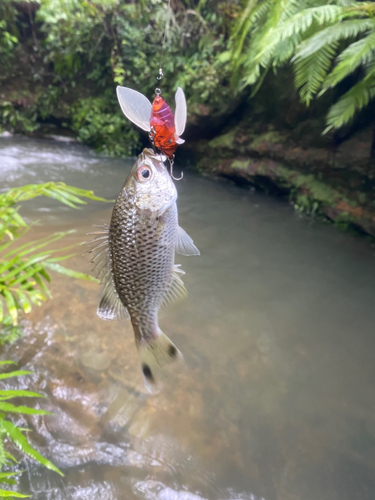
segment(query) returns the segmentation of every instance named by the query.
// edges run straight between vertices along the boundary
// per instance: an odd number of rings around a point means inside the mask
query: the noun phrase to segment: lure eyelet
[[[137,175],[137,180],[141,182],[145,182],[149,181],[152,177],[152,170],[149,166],[145,165],[141,165],[138,169],[137,172],[136,177]]]

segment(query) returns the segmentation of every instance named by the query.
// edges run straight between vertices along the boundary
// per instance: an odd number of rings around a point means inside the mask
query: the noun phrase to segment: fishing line
[[[163,76],[162,66],[164,61],[165,41],[166,35],[169,19],[168,20],[169,13],[171,9],[170,2],[171,4],[171,0],[168,0],[167,11],[166,21],[162,39],[162,44],[159,62],[159,70],[157,79],[159,83],[160,82]],[[161,92],[160,88],[155,88],[155,94],[160,96]]]

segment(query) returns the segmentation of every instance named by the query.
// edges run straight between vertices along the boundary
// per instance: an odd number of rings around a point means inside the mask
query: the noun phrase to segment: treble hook
[[[179,178],[174,177],[173,172],[174,159],[169,159],[170,167],[170,174],[173,180],[178,181],[182,179],[183,177],[183,172],[181,172],[181,177]]]

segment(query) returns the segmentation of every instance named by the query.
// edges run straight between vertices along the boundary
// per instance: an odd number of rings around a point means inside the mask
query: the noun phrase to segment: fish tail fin
[[[139,353],[141,362],[141,366],[145,385],[148,391],[152,394],[154,394],[158,392],[160,388],[160,383],[159,379],[166,366],[182,359],[182,354],[172,341],[159,329],[156,337],[149,340],[143,345],[139,345]]]

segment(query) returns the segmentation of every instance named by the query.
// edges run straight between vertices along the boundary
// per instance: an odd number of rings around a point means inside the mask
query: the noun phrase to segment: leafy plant
[[[10,101],[4,101],[0,103],[0,127],[3,126],[10,129],[15,132],[24,131],[28,133],[33,132],[39,128],[37,121],[37,114],[35,105],[31,105],[26,107],[16,105]]]
[[[24,453],[29,456],[42,465],[59,474],[63,475],[61,471],[52,463],[38,452],[29,442],[23,433],[29,430],[20,428],[9,419],[9,414],[36,415],[48,415],[49,413],[43,410],[32,408],[28,406],[17,406],[9,401],[15,398],[44,397],[37,393],[26,390],[20,390],[2,389],[0,392],[0,469],[19,463],[8,450],[11,442]],[[11,472],[10,470],[5,472],[0,472],[0,483],[7,485],[16,485],[17,483],[14,477],[21,473],[22,471]],[[0,373],[0,380],[24,376],[30,374],[30,371],[22,370],[16,370],[10,372]],[[31,496],[21,494],[13,491],[0,489],[0,498],[25,498]],[[0,361],[0,366],[10,365],[15,363],[11,361]]]
[[[129,124],[122,114],[116,99],[115,87],[118,83],[138,90],[151,99],[159,83],[156,78],[161,64],[164,75],[161,85],[164,97],[172,103],[177,85],[183,86],[191,112],[198,115],[203,113],[199,105],[205,104],[216,114],[230,107],[232,99],[228,82],[230,74],[227,65],[217,58],[225,50],[230,26],[237,13],[241,0],[229,0],[225,2],[210,0],[172,2],[173,9],[169,9],[165,0],[144,0],[137,2],[62,0],[39,0],[35,2],[15,2],[7,0],[8,10],[6,30],[19,41],[9,49],[15,63],[0,76],[5,91],[0,94],[0,128],[19,133],[32,133],[44,123],[57,123],[74,130],[80,140],[109,155],[129,155],[139,148],[140,138],[139,132]],[[20,99],[20,88],[31,94]],[[17,91],[12,90],[14,81]]]
[[[135,128],[131,126],[129,122],[124,120],[120,110],[118,108],[115,112],[110,112],[110,108],[104,98],[92,98],[82,99],[82,100],[72,106],[72,128],[77,132],[80,139],[84,142],[92,146],[97,150],[105,153],[110,156],[128,156],[132,155],[136,152],[136,148],[140,146],[139,136]]]
[[[0,62],[2,65],[3,69],[9,69],[11,61],[14,57],[15,49],[18,43],[18,31],[15,25],[16,13],[16,7],[9,2],[1,2],[0,7]]]
[[[57,200],[75,209],[86,203],[82,198],[101,201],[107,201],[95,196],[93,192],[66,185],[62,183],[49,182],[42,184],[33,184],[17,188],[13,188],[0,195],[0,318],[1,332],[0,343],[14,340],[20,333],[18,322],[19,312],[29,313],[34,305],[40,305],[51,296],[48,287],[50,280],[49,270],[79,279],[94,280],[91,276],[72,270],[61,265],[60,262],[67,259],[71,255],[55,255],[72,247],[53,249],[49,248],[53,244],[71,232],[58,232],[36,241],[22,243],[22,237],[31,228],[19,213],[19,207],[15,204],[43,195]],[[38,415],[47,415],[48,412],[24,406],[17,406],[8,401],[14,398],[23,397],[43,397],[39,394],[25,390],[0,390],[0,468],[7,467],[17,462],[13,456],[7,449],[6,439],[14,444],[24,453],[46,467],[62,475],[58,468],[33,448],[23,433],[26,429],[22,429],[9,419],[10,414]],[[9,485],[17,485],[15,476],[21,472],[1,471],[0,482]],[[18,370],[0,374],[0,380],[28,375],[29,371]],[[28,496],[12,491],[0,489],[0,498],[24,498]],[[11,361],[0,361],[0,366],[15,364]]]
[[[15,245],[18,241],[30,228],[20,214],[16,203],[34,198],[42,195],[53,198],[69,206],[76,208],[86,203],[82,198],[87,198],[92,200],[107,201],[96,196],[90,191],[68,186],[63,183],[50,182],[42,184],[35,184],[11,189],[7,192],[0,195],[0,324],[6,327],[12,326],[16,327],[18,323],[18,316],[20,311],[27,313],[31,311],[33,305],[41,305],[50,295],[48,284],[50,280],[49,270],[80,279],[94,280],[91,276],[71,270],[61,265],[60,262],[67,259],[71,255],[55,255],[66,249],[53,250],[49,248],[51,244],[60,240],[70,232],[58,232],[39,240]],[[9,328],[4,329],[8,332]]]
[[[296,87],[299,91],[301,100],[308,105],[315,96],[320,96],[328,90],[336,87],[345,80],[349,87],[331,107],[328,112],[326,132],[334,128],[340,128],[351,120],[357,112],[364,108],[375,96],[375,2],[350,2],[346,0],[334,0],[327,2],[320,0],[249,0],[237,22],[232,37],[231,50],[223,55],[223,59],[231,59],[235,72],[233,83],[240,88],[254,84],[254,93],[258,89],[267,73],[271,69],[275,70],[289,61],[293,64]],[[348,77],[353,77],[352,83],[348,82]]]

